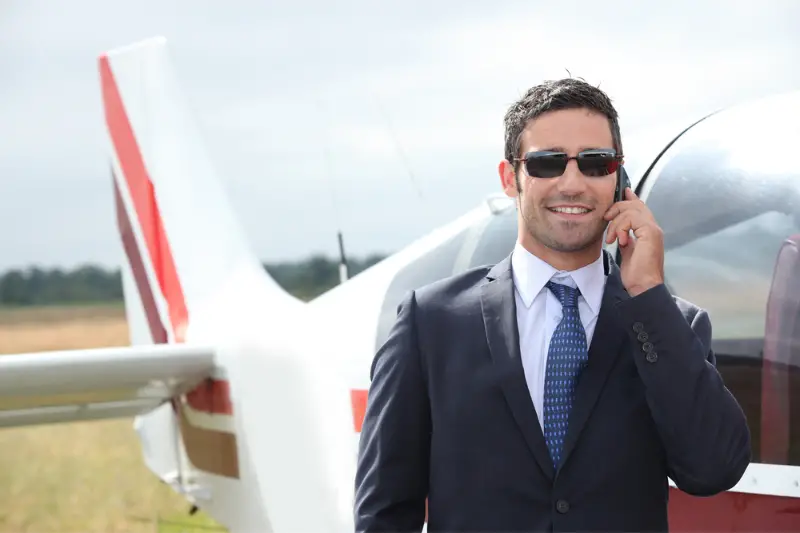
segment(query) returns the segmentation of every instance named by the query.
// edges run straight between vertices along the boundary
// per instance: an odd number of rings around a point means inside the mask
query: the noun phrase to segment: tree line
[[[121,301],[123,297],[120,269],[107,269],[93,265],[85,265],[71,269],[30,267],[25,269],[12,269],[0,276],[0,306],[28,306],[96,303]],[[322,255],[314,255],[305,260],[264,263],[264,268],[284,289],[302,299],[309,300],[325,292],[339,283],[339,262]],[[384,255],[375,254],[348,260],[348,272],[351,277],[383,259]]]

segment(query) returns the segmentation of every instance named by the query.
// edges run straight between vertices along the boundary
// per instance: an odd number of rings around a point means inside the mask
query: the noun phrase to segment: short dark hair
[[[601,90],[580,79],[567,78],[558,80],[549,80],[530,88],[522,97],[511,105],[504,118],[505,132],[505,159],[518,168],[514,159],[521,156],[519,153],[522,134],[528,122],[546,112],[565,109],[586,108],[604,115],[608,118],[614,147],[618,154],[622,154],[622,144],[617,112],[612,104],[611,99]]]

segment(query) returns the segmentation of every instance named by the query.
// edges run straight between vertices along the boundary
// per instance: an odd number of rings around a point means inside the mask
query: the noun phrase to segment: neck
[[[597,260],[602,252],[602,241],[599,241],[581,250],[566,252],[556,250],[547,247],[531,238],[529,235],[523,235],[518,241],[520,245],[533,255],[557,269],[565,271],[574,271],[590,264]]]

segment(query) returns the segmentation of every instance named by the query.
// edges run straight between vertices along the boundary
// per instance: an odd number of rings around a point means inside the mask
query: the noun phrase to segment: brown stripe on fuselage
[[[184,442],[187,455],[192,465],[203,471],[230,478],[239,479],[239,464],[236,434],[232,433],[202,428],[191,425],[179,400],[172,404],[176,409],[180,422],[180,427]]]

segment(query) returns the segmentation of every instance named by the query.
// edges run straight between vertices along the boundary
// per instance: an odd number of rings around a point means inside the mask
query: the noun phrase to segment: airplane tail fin
[[[134,316],[133,342],[141,343],[147,339],[146,331],[150,331],[150,342],[184,342],[190,315],[212,302],[224,283],[244,269],[263,269],[248,243],[206,152],[203,141],[172,68],[163,38],[154,38],[108,52],[100,57],[99,66],[106,125],[111,144],[112,166],[119,227],[127,258],[126,299],[138,300],[149,312],[144,321]],[[269,284],[275,298],[292,299],[274,280],[264,274],[262,282]],[[152,295],[142,294],[148,285],[155,288]]]
[[[214,373],[194,390],[136,419],[147,466],[162,479],[232,530],[330,530],[347,509],[347,487],[352,466],[352,437],[348,432],[351,414],[347,388],[333,385],[331,374],[323,376],[324,351],[298,348],[309,339],[305,304],[285,291],[270,277],[249,246],[210,161],[171,64],[164,38],[154,38],[111,51],[99,57],[100,82],[110,149],[118,225],[125,254],[123,273],[126,307],[133,344],[201,344],[215,347]],[[307,364],[309,355],[323,360],[323,365]],[[303,494],[316,498],[306,510]],[[314,335],[324,336],[315,325]]]

